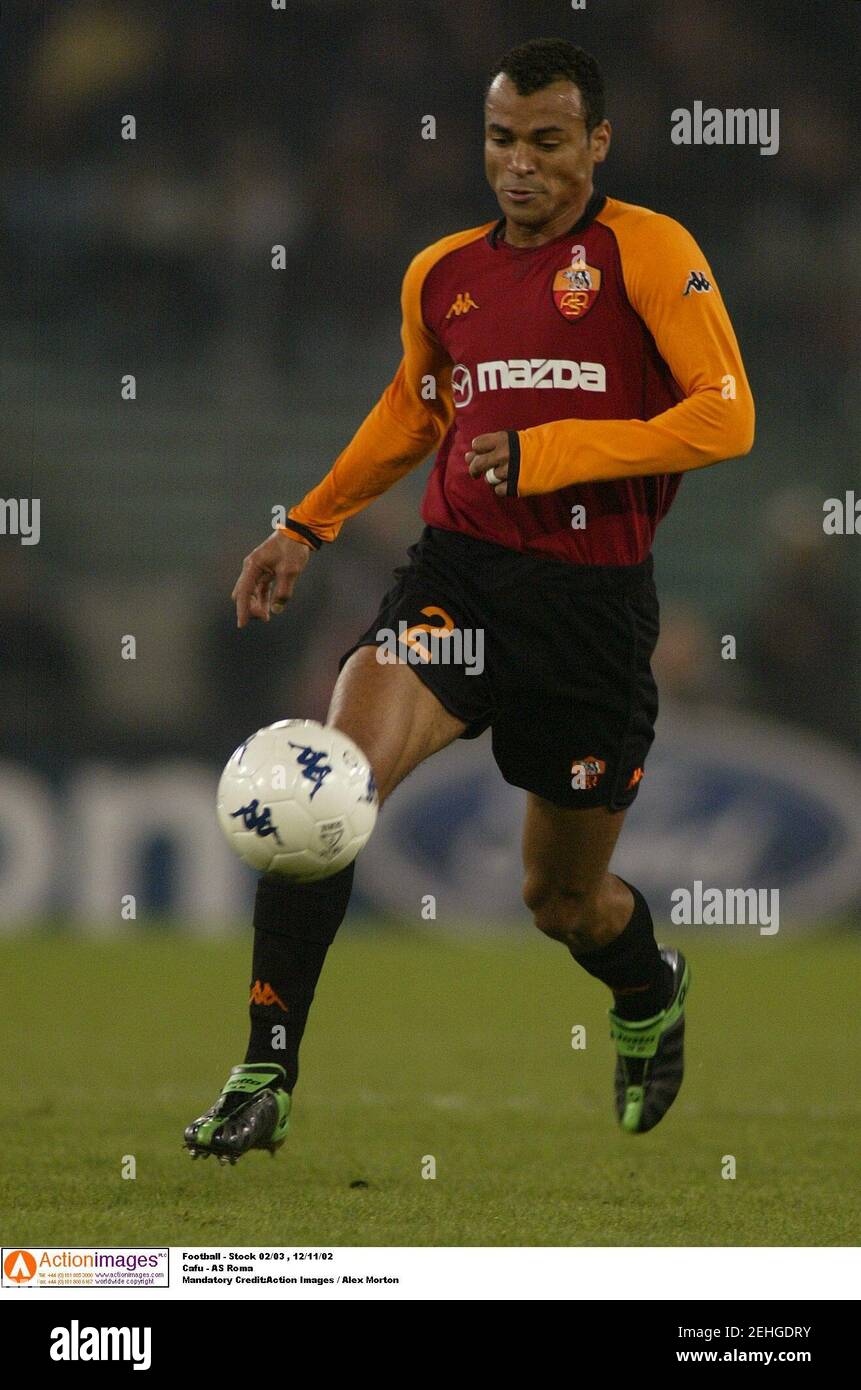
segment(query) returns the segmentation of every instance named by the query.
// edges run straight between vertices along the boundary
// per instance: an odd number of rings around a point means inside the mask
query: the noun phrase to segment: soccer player
[[[592,175],[611,147],[601,74],[592,56],[564,40],[536,39],[512,49],[499,63],[486,94],[485,169],[503,215],[492,222],[444,237],[415,256],[402,282],[403,359],[392,382],[324,479],[289,512],[288,521],[247,556],[233,593],[239,626],[281,612],[315,550],[334,541],[343,523],[437,450],[421,507],[425,527],[367,629],[343,657],[327,720],[358,743],[372,765],[382,803],[417,764],[453,741],[492,729],[492,752],[504,779],[528,792],[523,836],[524,898],[540,930],[566,947],[578,966],[612,991],[611,1035],[616,1047],[615,1108],[623,1131],[642,1134],[660,1122],[681,1088],[688,968],[680,951],[657,945],[649,908],[640,890],[607,870],[627,809],[636,797],[653,735],[658,701],[649,662],[659,633],[650,551],[656,527],[670,507],[684,472],[747,453],[753,444],[754,408],[739,349],[712,271],[692,236],[672,218],[595,191]],[[276,1149],[286,1132],[302,1034],[326,953],[346,912],[353,865],[308,886],[273,877],[260,879],[255,905],[250,1044],[214,1105],[184,1131],[189,1150],[232,1161],[251,1148]],[[412,643],[429,630],[483,629],[486,667],[480,675],[445,661],[389,664],[378,660],[378,631],[393,630]],[[273,1028],[286,1029],[286,1047],[273,1048]]]

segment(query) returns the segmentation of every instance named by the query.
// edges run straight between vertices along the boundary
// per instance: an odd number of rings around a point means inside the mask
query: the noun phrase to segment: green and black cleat
[[[223,1163],[233,1163],[250,1149],[265,1149],[273,1156],[284,1140],[288,1130],[292,1096],[282,1087],[287,1075],[281,1065],[270,1063],[235,1065],[216,1103],[184,1130],[185,1147],[193,1159],[215,1155]]]
[[[661,957],[673,970],[673,992],[665,1009],[650,1018],[635,1022],[623,1019],[610,1009],[611,1037],[615,1042],[618,1056],[615,1075],[615,1102],[617,1115],[622,1129],[629,1133],[644,1133],[655,1127],[670,1108],[681,1087],[684,1071],[684,1008],[690,980],[689,969],[681,952],[671,948],[659,947]]]

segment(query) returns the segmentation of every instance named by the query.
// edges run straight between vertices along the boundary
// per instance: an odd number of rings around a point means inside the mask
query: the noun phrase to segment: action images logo
[[[72,1288],[169,1287],[169,1255],[166,1249],[136,1248],[32,1247],[28,1248],[4,1248],[1,1253],[3,1289]]]

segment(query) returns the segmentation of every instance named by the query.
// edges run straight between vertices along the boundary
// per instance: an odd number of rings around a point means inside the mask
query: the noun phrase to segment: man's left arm
[[[549,493],[573,484],[686,471],[749,453],[754,439],[754,404],[735,334],[710,268],[693,237],[677,222],[658,213],[639,220],[626,236],[617,230],[627,294],[632,306],[648,328],[684,397],[679,403],[649,420],[559,420],[516,432],[479,436],[466,460],[475,477],[494,467],[504,485],[493,488],[499,495],[524,496]]]

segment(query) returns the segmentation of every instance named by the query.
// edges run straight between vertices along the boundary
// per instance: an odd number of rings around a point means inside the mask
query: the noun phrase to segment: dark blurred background
[[[664,698],[687,706],[749,710],[816,732],[847,753],[859,747],[858,537],[824,535],[822,505],[858,482],[859,203],[854,63],[859,5],[840,0],[750,5],[739,0],[590,0],[585,10],[533,0],[392,3],[388,0],[290,0],[283,11],[262,0],[46,0],[5,0],[0,21],[2,496],[41,498],[41,543],[29,547],[0,535],[0,702],[4,758],[51,778],[86,760],[197,759],[215,768],[250,729],[287,715],[323,718],[339,653],[370,620],[392,569],[421,528],[417,508],[427,466],[345,526],[337,544],[314,557],[287,618],[237,634],[228,595],[245,552],[266,535],[273,505],[294,503],[321,477],[391,378],[399,358],[399,284],[408,260],[429,241],[497,215],[482,169],[482,92],[495,59],[514,43],[539,34],[568,37],[593,52],[604,69],[615,142],[598,184],[604,192],[669,213],[688,226],[713,264],[739,336],[759,409],[754,453],[687,479],[655,546],[665,625],[657,662]],[[671,144],[670,113],[699,99],[707,106],[780,108],[780,152]],[[737,637],[737,660],[721,660],[723,635]],[[136,637],[136,660],[120,659],[123,636]],[[436,140],[421,139],[422,117],[436,117]],[[136,400],[121,399],[124,375],[136,377]],[[272,246],[284,245],[286,269],[271,269]],[[137,139],[121,139],[122,120],[134,115]]]

